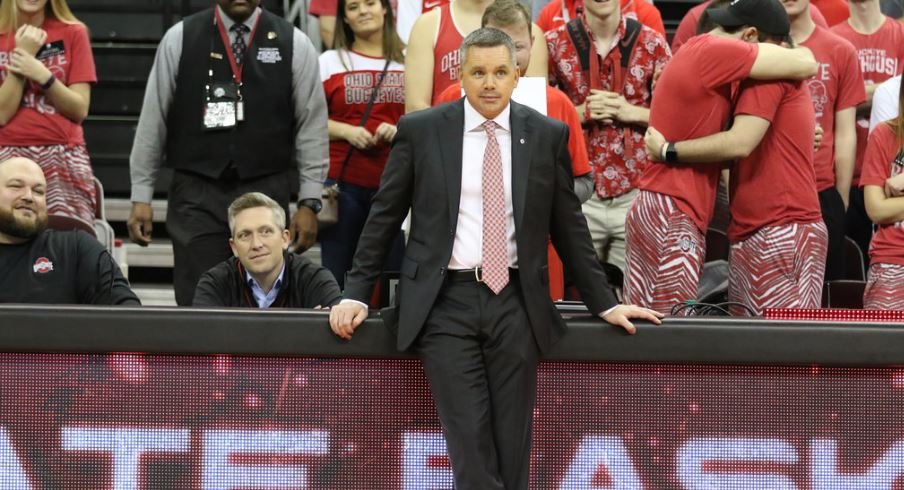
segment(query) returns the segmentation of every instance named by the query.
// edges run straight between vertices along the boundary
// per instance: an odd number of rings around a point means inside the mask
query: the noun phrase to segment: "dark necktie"
[[[249,27],[240,23],[238,23],[233,25],[230,29],[234,34],[235,38],[231,46],[236,64],[241,67],[246,49],[246,44],[245,37],[250,31]]]
[[[483,238],[482,243],[482,279],[496,295],[506,286],[509,281],[506,222],[506,204],[501,152],[495,133],[497,125],[494,121],[488,120],[483,125],[487,135],[487,143],[484,158],[482,173]]]

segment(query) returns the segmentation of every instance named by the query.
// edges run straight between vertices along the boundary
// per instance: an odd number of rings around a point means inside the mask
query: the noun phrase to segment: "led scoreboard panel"
[[[416,360],[392,350],[392,338],[377,320],[368,322],[350,344],[330,336],[324,314],[121,310],[4,307],[0,317],[0,489],[452,489],[451,476],[440,429],[421,367]],[[904,352],[904,330],[891,324],[794,324],[787,322],[737,322],[676,319],[661,327],[641,326],[635,338],[586,319],[572,319],[572,331],[540,367],[538,402],[535,415],[531,489],[904,489]]]

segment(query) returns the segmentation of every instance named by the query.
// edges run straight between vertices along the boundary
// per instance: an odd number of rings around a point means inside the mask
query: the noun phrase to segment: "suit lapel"
[[[437,128],[442,166],[445,176],[445,185],[447,196],[450,225],[454,230],[457,225],[461,193],[463,132],[464,122],[464,103],[462,100],[450,105],[444,113],[444,123]]]
[[[524,107],[512,101],[510,119],[511,123],[512,165],[512,200],[516,230],[521,229],[523,222],[523,215],[527,193],[527,186],[531,161],[531,147],[533,142],[531,138],[532,128],[528,117],[529,113]]]

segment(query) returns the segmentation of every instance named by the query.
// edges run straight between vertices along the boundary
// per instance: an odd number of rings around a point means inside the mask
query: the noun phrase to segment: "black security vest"
[[[214,9],[208,9],[183,19],[183,45],[173,102],[168,111],[166,166],[218,179],[231,163],[237,170],[239,178],[246,180],[280,172],[294,166],[294,109],[292,98],[293,27],[286,21],[262,9],[259,22],[241,67],[242,73],[245,120],[230,129],[206,130],[203,125],[203,112],[206,102],[205,87],[209,82],[208,69],[212,69],[214,81],[231,82],[232,74],[226,50],[214,21]],[[260,60],[274,61],[273,47],[278,49],[278,61],[266,63]],[[259,57],[260,48],[271,48]],[[219,53],[219,58],[212,57],[210,53]]]

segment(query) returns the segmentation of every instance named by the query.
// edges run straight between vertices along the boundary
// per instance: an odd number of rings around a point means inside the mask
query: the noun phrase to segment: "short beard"
[[[26,240],[31,240],[46,229],[48,219],[46,213],[37,213],[35,220],[27,220],[17,219],[11,210],[0,208],[0,233],[10,236]]]

